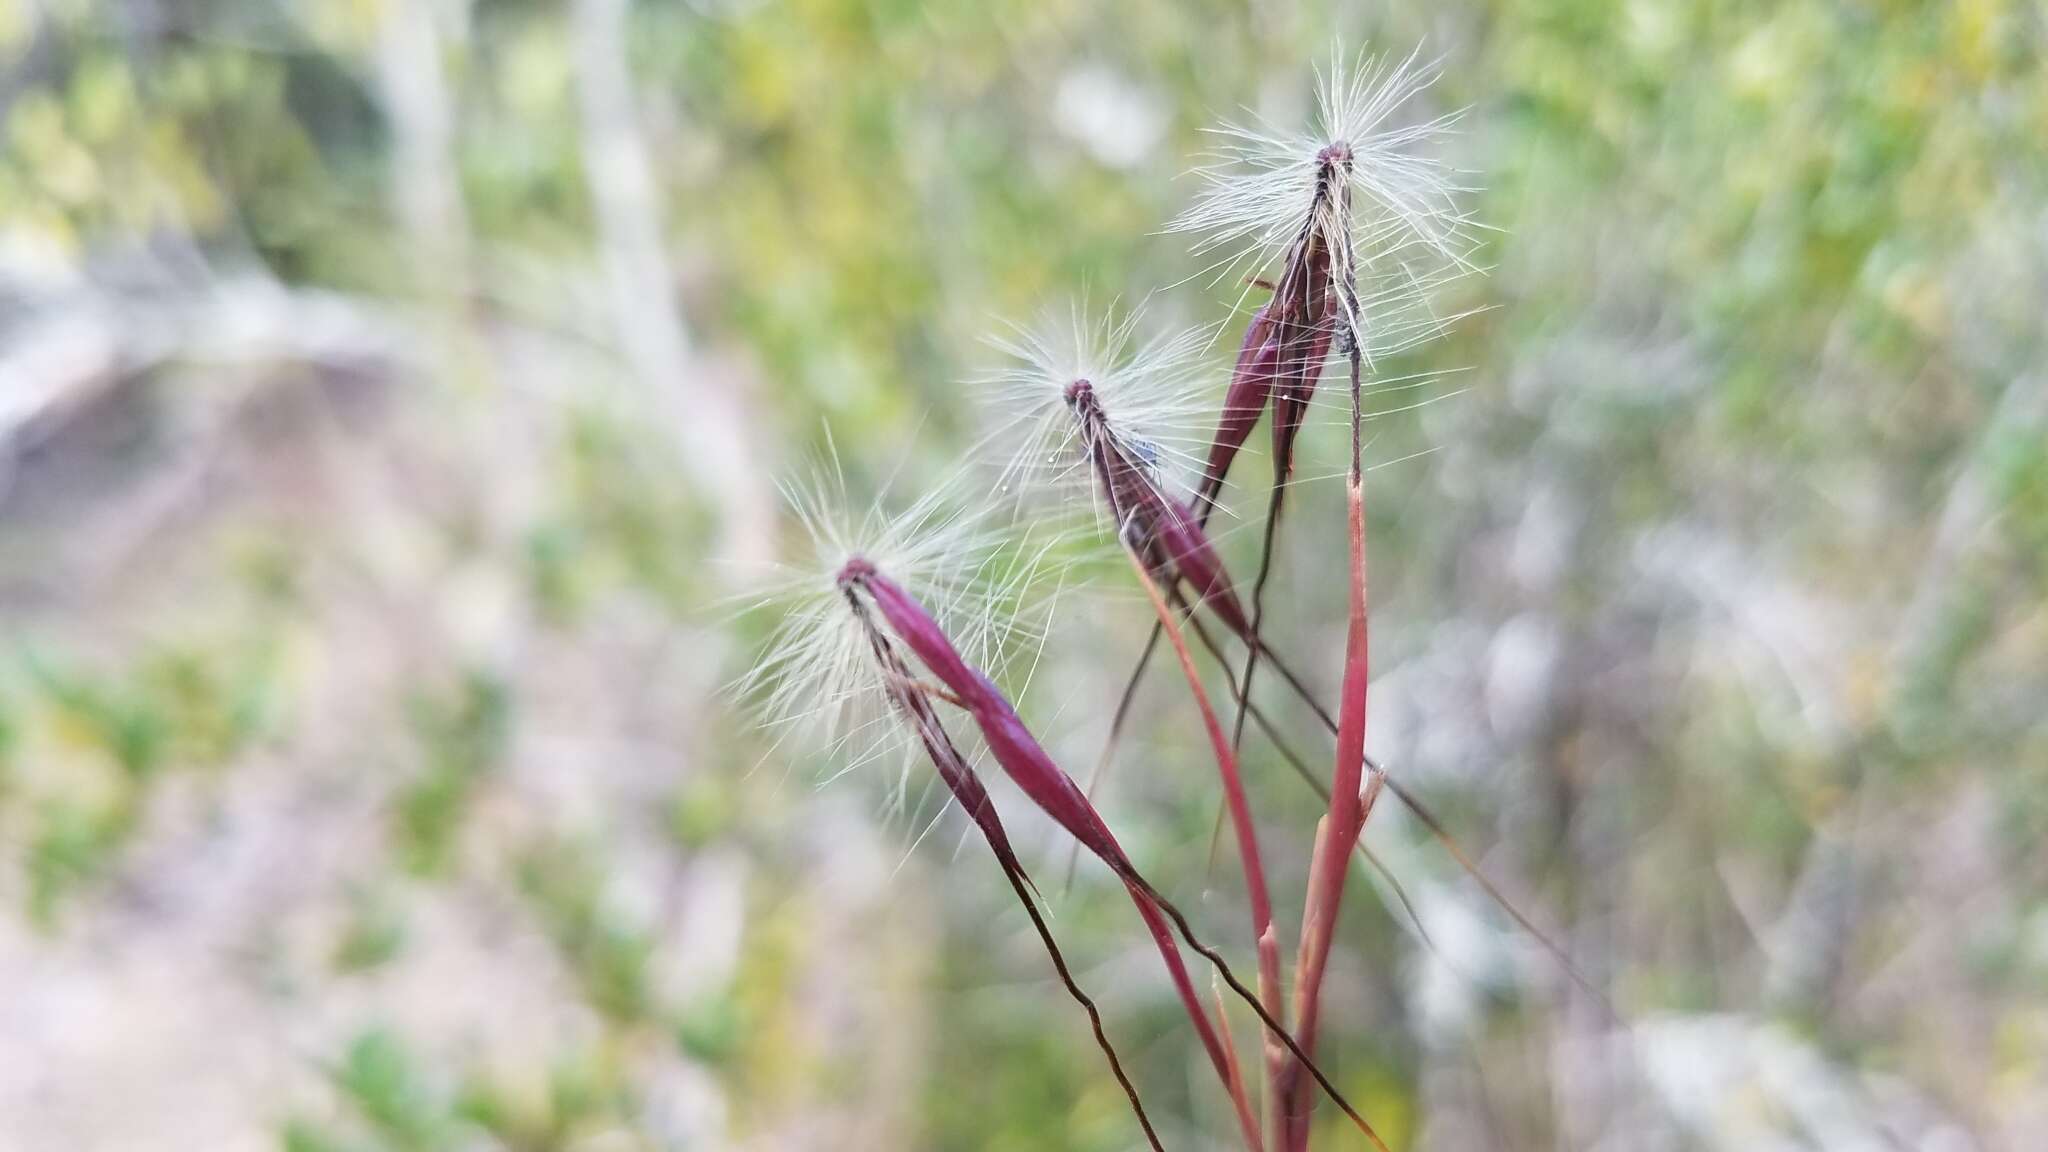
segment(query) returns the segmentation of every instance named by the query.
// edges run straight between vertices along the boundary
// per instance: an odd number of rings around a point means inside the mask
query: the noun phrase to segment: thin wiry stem
[[[1135,1087],[1110,1041],[1096,1003],[1077,983],[1035,900],[1035,887],[1016,855],[990,797],[932,709],[930,700],[935,697],[963,707],[956,694],[926,687],[911,675],[909,668],[852,589],[845,593],[847,605],[865,632],[876,660],[882,665],[892,704],[917,734],[938,775],[981,832],[1037,932],[1058,975],[1070,996],[1085,1009],[1096,1042],[1127,1099],[1151,1149],[1164,1151]]]
[[[1602,990],[1580,971],[1565,948],[1539,926],[1491,880],[1422,798],[1408,785],[1368,754],[1364,759],[1366,770],[1386,776],[1386,785],[1446,851],[1463,872],[1479,886],[1495,904],[1554,959],[1568,978],[1597,1000],[1612,1018],[1622,1018]],[[1301,757],[1287,745],[1277,727],[1256,704],[1246,701],[1245,708],[1292,769],[1326,804],[1330,798],[1329,787],[1310,771]],[[1337,722],[1282,660],[1267,647],[1268,662],[1294,688],[1298,699],[1316,715],[1326,730],[1334,734],[1338,727]],[[1224,660],[1219,646],[1199,620],[1191,620],[1200,641],[1220,661]],[[1379,871],[1396,887],[1396,893],[1427,940],[1420,919],[1391,874],[1382,866]],[[1371,855],[1361,842],[1360,848],[1371,860]]]
[[[1246,710],[1297,778],[1327,806],[1329,798],[1328,786],[1314,774],[1300,754],[1292,749],[1275,723],[1255,704],[1247,702]],[[1432,953],[1441,954],[1405,887],[1386,864],[1360,838],[1357,848],[1360,855],[1390,887],[1421,941]],[[1229,669],[1224,654],[1216,641],[1199,619],[1189,618],[1199,641],[1229,676]],[[1428,817],[1423,820],[1442,839],[1448,835]],[[1482,877],[1480,882],[1497,901],[1503,899]],[[1541,939],[1541,935],[1510,909],[1510,913]],[[1388,783],[1400,797],[1404,789],[1389,778]],[[1368,758],[1368,767],[1375,772],[1385,773]],[[1453,850],[1454,858],[1465,861],[1463,853]],[[1218,832],[1223,818],[1219,812]]]
[[[1150,661],[1164,633],[1164,622],[1154,619],[1144,647],[1122,689],[1103,748],[1089,782],[1088,794],[1092,801],[1106,777],[1123,729]],[[1221,485],[1221,469],[1212,469],[1195,505],[1198,526],[1205,529]],[[1070,883],[1078,853],[1077,847],[1069,860],[1068,875]],[[1216,835],[1220,835],[1222,818],[1219,812]],[[1216,836],[1212,836],[1212,856]]]
[[[1144,648],[1133,671],[1127,679],[1112,716],[1109,732],[1102,751],[1090,775],[1085,791],[1089,801],[1094,801],[1106,779],[1122,729],[1133,705],[1146,667],[1163,635],[1163,625],[1154,619]],[[1076,844],[1070,849],[1063,888],[1071,888],[1080,851]]]
[[[1097,1047],[1103,1052],[1115,1078],[1124,1092],[1150,1147],[1157,1152],[1164,1152],[1162,1144],[1145,1111],[1137,1089],[1122,1066],[1105,1030],[1097,1005],[1081,988],[1071,973],[1060,950],[1032,896],[1029,879],[1022,869],[1005,862],[1004,872],[1039,936],[1058,975],[1071,997],[1081,1004],[1088,1016]]]
[[[1250,627],[1254,642],[1247,645],[1245,670],[1241,678],[1242,688],[1232,741],[1233,749],[1240,748],[1245,724],[1245,702],[1249,699],[1253,677],[1257,667],[1260,645],[1255,640],[1263,635],[1263,595],[1269,578],[1283,503],[1284,484],[1277,478],[1272,489],[1264,531],[1260,563],[1251,596]]]
[[[1185,915],[1138,871],[1077,788],[1045,753],[990,681],[966,665],[938,628],[899,588],[864,561],[849,562],[844,577],[861,585],[929,669],[962,697],[1006,771],[1053,816],[1102,860],[1128,888],[1158,943],[1221,1078],[1229,1085],[1228,1058],[1207,1012],[1192,995],[1157,917],[1164,915],[1188,946],[1209,961],[1232,992],[1250,1006],[1295,1061],[1290,1068],[1303,1069],[1380,1150],[1386,1144],[1256,994],[1238,979],[1221,955],[1195,935]],[[1241,1092],[1234,1094],[1241,1122],[1249,1122],[1249,1111]],[[1248,1124],[1248,1147],[1259,1147],[1256,1124]],[[1220,742],[1221,731],[1211,714],[1211,727]]]
[[[1387,1144],[1327,1076],[1295,1037],[1267,1012],[1251,989],[1246,987],[1216,950],[1195,936],[1186,917],[1176,905],[1161,894],[1142,877],[1132,871],[1122,877],[1156,904],[1171,921],[1191,950],[1209,961],[1226,986],[1258,1015],[1262,1023],[1325,1093],[1366,1136],[1380,1152],[1391,1152]]]
[[[1569,978],[1592,997],[1611,1018],[1621,1020],[1620,1015],[1608,998],[1606,993],[1580,972],[1565,949],[1539,928],[1485,875],[1439,820],[1408,787],[1376,767],[1386,779],[1387,786],[1455,860],[1463,871],[1477,883],[1499,907],[1550,954]]]
[[[1091,799],[1106,772],[1120,738],[1138,687],[1154,650],[1163,634],[1164,627],[1156,618],[1152,624],[1146,645],[1126,682],[1090,786]],[[1299,698],[1315,713],[1326,728],[1335,731],[1335,720],[1316,698],[1301,676],[1269,645],[1260,640],[1254,632],[1247,642],[1252,643]],[[1233,701],[1243,708],[1246,704],[1246,694],[1233,676],[1230,680]],[[1192,607],[1175,592],[1174,601],[1184,619],[1196,620]],[[1228,677],[1228,662],[1212,644],[1211,650],[1225,667]],[[1239,742],[1233,739],[1233,749]]]
[[[844,594],[856,607],[871,603],[890,631],[934,676],[956,695],[986,741],[992,758],[1027,797],[1122,878],[1221,1081],[1230,1084],[1225,1043],[1194,989],[1162,911],[1147,894],[1147,887],[1099,813],[1023,722],[1010,701],[986,674],[966,661],[939,624],[921,604],[865,557],[855,556],[844,564],[836,577]],[[1249,1133],[1248,1145],[1257,1145],[1257,1127],[1240,1092],[1233,1101]],[[897,682],[913,679],[901,673]]]
[[[1366,770],[1384,774],[1395,797],[1418,819],[1464,873],[1485,892],[1489,899],[1554,959],[1568,978],[1599,1002],[1611,1018],[1621,1018],[1604,991],[1580,971],[1565,948],[1537,924],[1491,880],[1422,798],[1369,754],[1363,759]],[[1223,668],[1233,697],[1266,735],[1295,774],[1327,804],[1330,798],[1329,786],[1308,769],[1300,754],[1292,750],[1273,721],[1243,694],[1241,683],[1230,679],[1229,664],[1217,639],[1176,594],[1173,602],[1205,648]],[[1339,723],[1285,660],[1263,640],[1260,646],[1268,664],[1289,685],[1297,699],[1313,713],[1325,730],[1334,735]],[[1434,948],[1421,919],[1401,884],[1361,842],[1359,850],[1391,885],[1425,943]],[[1209,848],[1212,866],[1227,813],[1220,805]],[[1120,704],[1118,720],[1112,724],[1111,742],[1105,749],[1105,758],[1113,747],[1125,707]],[[1151,645],[1163,634],[1163,625],[1154,620]],[[1127,699],[1135,687],[1136,675],[1126,688]]]
[[[1255,828],[1235,755],[1226,740],[1181,631],[1161,591],[1135,554],[1126,554],[1179,661],[1211,743],[1238,846],[1246,886],[1255,940],[1269,940],[1272,926],[1271,904]],[[1271,1018],[1284,1022],[1277,952],[1269,947],[1259,949],[1258,975],[1262,1004]]]

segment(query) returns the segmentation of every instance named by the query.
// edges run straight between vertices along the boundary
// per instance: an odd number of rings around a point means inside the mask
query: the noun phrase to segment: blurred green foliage
[[[19,784],[30,808],[25,863],[29,915],[38,923],[50,924],[67,894],[102,877],[135,832],[151,796],[171,771],[219,768],[235,761],[273,722],[275,654],[268,638],[212,637],[143,650],[131,668],[110,676],[26,650],[19,654],[20,693],[34,725],[34,777]]]
[[[473,672],[464,677],[446,700],[423,695],[412,702],[412,721],[423,764],[419,776],[396,797],[393,808],[401,857],[412,871],[429,875],[445,870],[462,826],[462,818],[473,792],[503,756],[509,730],[509,702],[506,686],[489,673]]]
[[[617,921],[603,906],[603,881],[599,857],[587,847],[573,844],[549,844],[533,848],[519,866],[520,884],[595,1008],[614,1023],[631,1024],[644,1020],[654,1009],[647,970],[654,943],[638,930]]]

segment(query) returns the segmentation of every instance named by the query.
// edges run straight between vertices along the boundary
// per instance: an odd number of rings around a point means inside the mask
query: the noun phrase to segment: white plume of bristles
[[[959,477],[934,486],[918,499],[893,511],[879,499],[860,510],[849,497],[836,453],[797,479],[778,485],[800,535],[793,559],[775,564],[744,606],[774,612],[778,621],[750,671],[731,686],[734,694],[749,700],[779,747],[821,751],[833,765],[828,781],[872,763],[898,758],[907,770],[912,735],[896,714],[866,630],[837,582],[841,568],[855,556],[863,557],[922,604],[967,660],[995,676],[1008,660],[1042,643],[1042,633],[1027,619],[1033,587],[1049,572],[1045,551],[995,528],[984,516],[962,507]],[[915,657],[900,643],[897,651],[915,667]]]
[[[1199,474],[1215,420],[1218,389],[1205,379],[1203,360],[1214,335],[1205,329],[1166,329],[1141,338],[1142,309],[1116,320],[1113,309],[1094,315],[1078,300],[1065,311],[1048,310],[1035,325],[988,341],[1011,361],[976,381],[996,415],[997,428],[988,441],[1003,445],[1009,454],[998,487],[1016,499],[1047,493],[1092,508],[1095,482],[1082,432],[1068,401],[1067,390],[1076,380],[1088,380],[1104,415],[1106,431],[1131,457],[1149,463],[1154,482],[1169,492],[1185,493],[1192,477]]]
[[[1211,131],[1223,141],[1212,162],[1195,170],[1204,186],[1195,203],[1167,226],[1169,231],[1200,234],[1196,253],[1224,252],[1220,266],[1227,270],[1248,259],[1262,265],[1279,257],[1294,243],[1312,209],[1318,209],[1311,226],[1323,232],[1342,277],[1345,261],[1374,261],[1419,249],[1459,267],[1467,267],[1474,226],[1458,207],[1458,196],[1471,190],[1458,183],[1456,172],[1430,150],[1454,130],[1462,111],[1411,124],[1394,125],[1394,115],[1436,80],[1439,65],[1414,53],[1401,60],[1361,53],[1349,62],[1334,48],[1329,70],[1317,72],[1317,113],[1313,132],[1285,130],[1255,118],[1250,123],[1227,123]],[[1323,153],[1335,144],[1349,149],[1350,211],[1317,202],[1316,191]]]

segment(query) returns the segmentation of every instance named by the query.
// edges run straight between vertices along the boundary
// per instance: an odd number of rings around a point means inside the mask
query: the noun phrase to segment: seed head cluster
[[[1251,314],[1221,403],[1203,367],[1216,330],[1144,330],[1144,308],[1096,314],[1080,303],[989,341],[1006,362],[976,382],[994,426],[960,473],[892,512],[885,501],[853,513],[835,457],[782,491],[802,538],[801,558],[772,572],[755,599],[780,614],[765,651],[739,687],[757,700],[778,740],[821,745],[844,772],[899,752],[919,753],[981,832],[1036,928],[1068,991],[1087,1011],[1097,1039],[1153,1148],[1160,1143],[1094,1009],[1067,969],[977,768],[991,761],[1025,798],[1126,887],[1236,1115],[1247,1149],[1268,1147],[1226,1024],[1195,991],[1174,932],[1207,961],[1265,1028],[1264,1083],[1275,1152],[1306,1149],[1311,1080],[1380,1148],[1386,1147],[1314,1062],[1317,992],[1348,858],[1371,804],[1358,793],[1368,668],[1360,479],[1361,368],[1443,330],[1429,303],[1438,284],[1470,267],[1474,227],[1459,209],[1457,176],[1434,152],[1458,115],[1408,122],[1397,118],[1436,75],[1435,64],[1338,53],[1316,80],[1316,118],[1310,132],[1280,130],[1261,120],[1224,125],[1195,203],[1168,227],[1199,236],[1193,250],[1225,271],[1246,268],[1245,292],[1262,287],[1272,295]],[[1243,868],[1259,958],[1258,992],[1244,985],[1125,853],[1091,798],[1045,748],[997,680],[1007,657],[1036,650],[1044,635],[1019,608],[1033,585],[1054,572],[1063,510],[1084,508],[1126,554],[1180,663],[1215,756]],[[1300,432],[1332,352],[1349,365],[1353,464],[1347,489],[1352,600],[1337,734],[1340,790],[1316,839],[1314,881],[1304,913],[1293,1026],[1288,1025],[1267,886],[1237,756],[1261,639],[1262,595]],[[1270,412],[1275,467],[1260,568],[1243,602],[1208,531],[1233,459]],[[1185,624],[1221,660],[1205,618],[1245,651],[1235,735],[1227,739],[1182,631]],[[968,478],[983,454],[1003,458],[990,484]],[[1275,655],[1272,660],[1298,694],[1309,692]],[[1126,706],[1144,668],[1142,659],[1123,695]],[[972,754],[963,753],[954,733],[973,736]]]

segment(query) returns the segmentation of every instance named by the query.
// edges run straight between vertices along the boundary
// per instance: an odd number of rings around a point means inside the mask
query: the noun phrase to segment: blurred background
[[[1160,322],[1223,322],[1240,295],[1160,227],[1193,199],[1206,125],[1246,110],[1297,125],[1333,42],[1444,57],[1417,117],[1470,107],[1450,157],[1472,173],[1487,272],[1444,289],[1442,312],[1478,311],[1381,373],[1445,372],[1372,425],[1373,752],[1429,799],[1488,873],[1624,1016],[1617,1025],[1398,808],[1383,802],[1366,837],[1415,906],[1360,870],[1332,962],[1324,1053],[1337,1079],[1398,1148],[2024,1149],[2048,1127],[2048,9],[2033,0],[1565,0],[1321,3],[489,0],[0,0],[0,1148],[30,1150],[1128,1149],[1139,1142],[1127,1108],[988,855],[917,777],[862,771],[766,738],[731,693],[772,623],[735,609],[759,564],[795,544],[773,485],[833,440],[856,497],[930,483],[986,425],[961,381],[992,364],[984,334],[1072,297],[1152,301]],[[1125,900],[1098,868],[1062,888],[1066,849],[1006,789],[997,796],[1053,904],[1054,925],[1174,1148],[1228,1148],[1235,1128]],[[1214,771],[1160,662],[1103,803],[1141,865],[1245,958],[1234,869],[1208,870]],[[1115,565],[1063,596],[1025,710],[1065,761],[1090,765],[1150,619]],[[1340,489],[1319,481],[1292,508],[1269,605],[1281,645],[1331,694],[1341,639]],[[1317,803],[1254,738],[1248,766],[1290,935]],[[1346,446],[1333,425],[1310,429],[1311,473],[1331,474]],[[1256,524],[1263,459],[1241,464],[1235,501]],[[1232,532],[1225,549],[1248,570],[1257,533]],[[1214,349],[1217,396],[1236,332]]]

